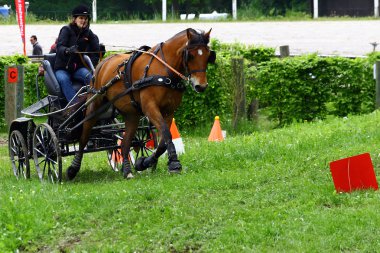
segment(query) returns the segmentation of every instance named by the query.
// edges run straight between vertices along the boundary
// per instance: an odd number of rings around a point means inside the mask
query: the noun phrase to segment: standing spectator
[[[36,35],[32,35],[30,38],[30,41],[33,46],[33,50],[32,55],[43,55],[43,51],[41,46],[39,44],[37,40],[37,39]]]

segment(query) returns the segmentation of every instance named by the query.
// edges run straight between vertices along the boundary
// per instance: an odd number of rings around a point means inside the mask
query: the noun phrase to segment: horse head
[[[203,32],[199,32],[189,27],[186,31],[186,35],[187,39],[186,43],[181,50],[183,60],[182,60],[184,69],[191,83],[193,89],[197,92],[202,92],[206,89],[208,85],[206,73],[208,63],[214,63],[216,58],[215,52],[209,49],[208,45],[210,38],[211,28],[207,33]]]

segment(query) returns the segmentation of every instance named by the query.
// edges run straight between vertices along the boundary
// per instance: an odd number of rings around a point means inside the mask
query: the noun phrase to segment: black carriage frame
[[[83,124],[84,111],[87,103],[83,105],[73,102],[82,96],[87,96],[89,87],[82,87],[75,96],[69,103],[64,102],[64,98],[51,94],[28,107],[22,110],[22,114],[28,116],[16,119],[11,123],[9,133],[9,154],[11,161],[14,175],[18,178],[30,179],[30,159],[33,159],[39,179],[43,181],[46,180],[53,182],[62,182],[63,178],[62,163],[62,157],[74,155],[78,148],[78,142]],[[107,110],[99,115],[96,126],[92,129],[89,141],[83,152],[88,153],[106,151],[109,163],[113,171],[119,171],[122,167],[121,143],[123,139],[124,123],[119,122],[120,116],[111,104]],[[149,156],[157,147],[158,143],[157,138],[157,134],[154,127],[146,117],[142,117],[131,147],[129,154],[129,158],[133,164],[141,156]],[[36,125],[34,118],[47,118],[47,122]],[[44,64],[45,72],[45,80],[49,80],[50,76],[46,77],[50,72],[45,68],[49,68],[49,64]],[[72,113],[68,113],[71,109]]]

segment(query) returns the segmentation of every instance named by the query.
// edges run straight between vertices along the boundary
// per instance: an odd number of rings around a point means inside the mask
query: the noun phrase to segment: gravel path
[[[298,54],[316,52],[323,54],[354,55],[363,55],[373,50],[371,42],[380,42],[380,20],[361,21],[313,21],[291,22],[238,22],[174,23],[159,23],[149,24],[145,23],[131,24],[92,24],[91,28],[99,37],[101,42],[106,45],[107,50],[124,49],[146,45],[152,46],[159,42],[164,41],[180,31],[189,27],[205,30],[212,28],[212,37],[224,42],[241,42],[247,44],[253,44],[276,47],[277,51],[280,45],[289,45],[291,53]],[[29,38],[32,34],[36,35],[45,52],[49,51],[50,46],[54,41],[62,25],[27,25],[26,29],[27,49],[27,54],[31,53],[32,47],[29,42]],[[1,44],[0,49],[0,55],[10,55],[16,53],[22,53],[22,48],[18,26],[14,25],[0,25]]]

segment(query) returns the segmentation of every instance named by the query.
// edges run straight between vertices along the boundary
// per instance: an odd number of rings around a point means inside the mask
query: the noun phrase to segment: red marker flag
[[[23,0],[15,0],[15,5],[17,20],[19,25],[21,36],[22,41],[23,45],[23,51],[25,56],[26,56],[25,37],[25,1]]]
[[[378,185],[372,162],[371,158],[369,153],[362,154],[334,161],[330,163],[330,168],[334,184],[337,192],[351,192],[354,190],[363,189],[367,189],[371,188],[374,190],[378,190]]]

